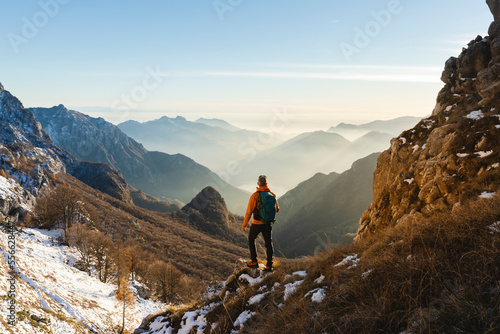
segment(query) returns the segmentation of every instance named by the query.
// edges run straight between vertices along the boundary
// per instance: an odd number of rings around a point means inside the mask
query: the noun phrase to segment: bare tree
[[[159,294],[161,299],[165,301],[175,301],[178,297],[177,289],[180,285],[182,274],[179,270],[172,265],[172,264],[157,260],[150,265],[149,268],[150,277],[157,294]]]
[[[109,280],[111,272],[113,268],[113,259],[112,255],[113,247],[113,243],[111,239],[98,231],[92,231],[90,236],[91,242],[92,251],[95,261],[95,266],[99,280],[105,283]]]
[[[116,299],[120,302],[122,303],[123,311],[122,324],[122,328],[120,332],[118,333],[122,334],[124,332],[125,326],[125,320],[126,310],[127,306],[129,306],[133,304],[134,300],[128,281],[123,276],[119,282],[118,288],[116,292]]]
[[[69,241],[70,245],[75,247],[81,255],[81,263],[84,269],[90,276],[94,258],[94,249],[92,243],[93,240],[92,237],[93,234],[89,227],[85,225],[80,223],[72,226],[69,230]]]
[[[69,236],[67,232],[72,225],[77,223],[90,221],[88,214],[85,208],[85,204],[80,199],[80,197],[76,190],[71,189],[69,186],[59,185],[55,190],[44,197],[38,200],[35,209],[36,216],[39,222],[39,226],[45,228],[52,228],[60,225],[64,230],[64,244],[69,244]]]

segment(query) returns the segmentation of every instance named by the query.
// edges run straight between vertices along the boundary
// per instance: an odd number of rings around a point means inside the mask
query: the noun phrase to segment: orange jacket
[[[271,194],[275,197],[277,196],[276,195],[270,191],[269,187],[267,186],[262,186],[257,188],[257,192],[253,193],[250,198],[249,201],[246,213],[243,224],[243,227],[246,227],[248,224],[259,199],[259,191],[266,192],[271,192]],[[256,224],[257,225],[261,224],[265,224],[264,222],[254,219],[253,220],[252,224]],[[279,212],[279,208],[278,201],[276,201],[276,206],[277,212]]]

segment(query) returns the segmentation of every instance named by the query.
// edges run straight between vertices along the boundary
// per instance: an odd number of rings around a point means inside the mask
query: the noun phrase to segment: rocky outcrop
[[[241,227],[243,221],[241,216],[235,215],[229,212],[224,199],[217,190],[210,186],[203,189],[199,194],[195,196],[191,202],[183,207],[180,211],[175,213],[174,216],[179,217],[183,222],[187,222],[192,227],[218,239],[229,241],[246,248],[247,244],[247,240],[244,233],[242,232]]]
[[[487,3],[494,17],[495,22],[496,21],[500,21],[500,0],[486,0]]]
[[[470,42],[458,57],[452,57],[447,61],[441,78],[445,85],[438,95],[436,106],[431,117],[423,120],[412,129],[406,131],[391,141],[391,147],[379,156],[375,173],[373,188],[374,200],[361,218],[357,238],[362,238],[387,226],[401,223],[410,218],[428,216],[439,211],[448,212],[461,203],[477,196],[492,196],[499,191],[500,177],[499,153],[500,149],[500,23],[494,21],[490,28],[490,36],[484,38],[480,36]],[[497,9],[498,1],[487,3]]]

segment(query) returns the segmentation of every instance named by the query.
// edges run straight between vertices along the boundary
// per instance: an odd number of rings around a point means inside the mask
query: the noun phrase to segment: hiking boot
[[[258,268],[258,262],[254,261],[249,262],[247,263],[247,267],[252,268]]]
[[[272,272],[273,271],[272,267],[268,266],[266,266],[263,270],[263,272]]]

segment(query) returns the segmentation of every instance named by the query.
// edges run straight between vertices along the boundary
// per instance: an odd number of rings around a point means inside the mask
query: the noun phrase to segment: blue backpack
[[[265,192],[259,191],[259,198],[255,209],[253,213],[255,219],[261,221],[265,223],[271,223],[275,221],[276,209],[276,198],[269,192]]]

